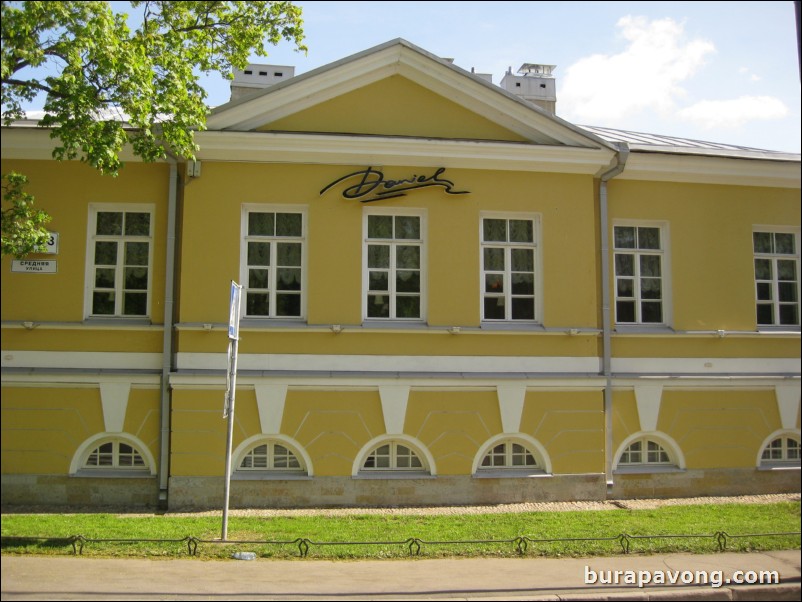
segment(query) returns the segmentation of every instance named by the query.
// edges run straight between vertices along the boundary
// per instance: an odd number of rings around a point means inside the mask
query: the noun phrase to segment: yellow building
[[[243,284],[232,462],[231,506],[394,505],[685,496],[800,491],[800,395],[799,249],[800,245],[800,156],[576,126],[554,116],[550,65],[528,65],[498,87],[400,39],[297,77],[287,68],[258,66],[238,75],[236,99],[212,112],[195,162],[139,163],[132,159],[117,179],[104,178],[79,162],[53,162],[48,132],[20,123],[2,130],[3,173],[15,168],[31,178],[29,190],[53,216],[54,253],[2,263],[2,497],[5,504],[113,504],[219,507],[223,500],[226,448],[225,397],[231,280]]]

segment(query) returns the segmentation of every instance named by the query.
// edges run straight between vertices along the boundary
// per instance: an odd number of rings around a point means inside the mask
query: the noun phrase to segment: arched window
[[[769,468],[776,467],[800,467],[800,442],[799,437],[791,434],[782,434],[784,435],[771,439],[763,448],[760,460],[760,466]]]
[[[412,478],[427,477],[435,475],[433,459],[424,446],[412,438],[404,435],[397,435],[390,437],[377,437],[366,444],[355,458],[352,475],[365,477],[388,478]]]
[[[233,455],[235,459],[234,470],[237,476],[241,478],[262,478],[266,476],[287,477],[309,476],[309,469],[308,458],[301,452],[299,448],[283,438],[278,439],[274,438],[266,439],[262,436],[253,438],[241,444]]]
[[[390,441],[375,448],[368,454],[361,469],[370,471],[375,470],[379,471],[386,470],[417,471],[424,471],[424,464],[416,452],[406,445],[395,441]]]
[[[684,462],[677,446],[664,436],[639,434],[626,440],[619,450],[617,455],[616,470],[623,472],[645,472],[678,469],[684,468]]]
[[[155,463],[150,451],[144,443],[135,437],[125,434],[101,433],[83,442],[74,455],[70,468],[70,474],[81,476],[110,477],[128,476],[137,477],[155,475]]]
[[[521,434],[515,436],[503,435],[496,436],[486,443],[474,460],[474,474],[479,477],[518,476],[526,476],[549,473],[551,469],[545,450],[539,443],[527,435]]]

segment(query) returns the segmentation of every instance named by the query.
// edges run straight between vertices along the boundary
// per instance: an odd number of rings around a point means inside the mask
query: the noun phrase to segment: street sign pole
[[[238,348],[241,293],[241,286],[231,281],[230,302],[229,338],[228,357],[227,384],[223,417],[228,419],[227,430],[224,498],[224,502],[221,541],[227,541],[230,488],[234,419]]]

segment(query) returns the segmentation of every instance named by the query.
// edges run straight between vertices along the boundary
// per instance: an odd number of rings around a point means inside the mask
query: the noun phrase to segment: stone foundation
[[[800,493],[800,469],[776,470],[757,470],[753,468],[742,469],[723,469],[689,470],[679,472],[632,474],[615,474],[610,499],[638,499],[716,496],[751,495],[778,493]]]
[[[156,509],[158,502],[158,481],[155,477],[135,478],[118,478],[76,477],[49,475],[2,475],[2,504],[17,506],[49,506],[82,507],[122,506],[126,508],[141,508]]]

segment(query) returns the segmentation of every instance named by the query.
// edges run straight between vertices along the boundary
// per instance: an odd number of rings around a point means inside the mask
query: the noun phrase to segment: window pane
[[[278,243],[277,248],[277,264],[281,266],[301,266],[302,252],[302,245],[299,243]]]
[[[420,247],[416,246],[398,246],[396,250],[396,268],[401,269],[416,269],[420,268]]]
[[[95,242],[95,259],[94,261],[95,265],[117,265],[117,253],[118,245],[116,242],[102,241]]]
[[[512,302],[512,319],[529,320],[534,320],[534,300],[531,298],[521,298],[513,297]]]
[[[276,213],[276,236],[287,236],[300,237],[302,234],[302,215],[297,213]]]
[[[641,295],[643,299],[662,299],[661,290],[661,280],[658,278],[641,278]]]
[[[780,282],[778,287],[779,295],[779,302],[797,302],[797,284],[794,282]]]
[[[250,316],[265,316],[269,315],[269,295],[265,293],[260,293],[248,292],[246,296],[246,314]]]
[[[379,239],[391,239],[393,236],[393,220],[392,216],[374,215],[370,215],[368,218],[368,238]]]
[[[755,259],[755,267],[756,279],[761,280],[771,280],[773,271],[772,268],[772,261],[768,259]]]
[[[755,253],[772,253],[773,249],[773,238],[771,233],[765,232],[755,232],[753,235],[753,244]]]
[[[799,325],[799,320],[798,305],[781,305],[779,310],[780,316],[780,324],[785,325]]]
[[[615,273],[619,276],[634,276],[634,256],[627,254],[615,254]]]
[[[125,268],[125,289],[132,290],[147,290],[148,280],[148,268],[140,268]]]
[[[279,268],[277,271],[277,276],[276,289],[284,291],[301,291],[301,270],[298,268]]]
[[[619,226],[614,228],[614,232],[615,248],[628,249],[635,248],[635,227],[623,227]]]
[[[95,272],[95,288],[114,288],[116,271],[114,268],[97,268]]]
[[[660,323],[663,321],[662,316],[662,304],[659,302],[644,302],[641,304],[642,318],[642,322],[647,323]]]
[[[98,212],[97,217],[97,226],[96,233],[99,235],[120,235],[122,231],[123,212]]]
[[[124,315],[141,316],[147,315],[147,293],[132,293],[126,292],[124,295],[124,309],[123,311]]]
[[[638,249],[660,249],[660,228],[650,228],[640,227],[638,230]]]
[[[777,263],[778,280],[783,281],[789,281],[796,282],[797,278],[796,267],[796,261],[790,260],[778,260]]]
[[[368,245],[368,268],[390,268],[390,247],[387,245]]]
[[[635,303],[632,301],[618,301],[616,304],[616,322],[629,323],[635,322]]]
[[[131,266],[148,266],[149,247],[149,243],[145,242],[125,242],[125,264]]]
[[[420,298],[417,296],[400,296],[396,301],[396,313],[398,318],[420,318]]]
[[[269,269],[249,269],[248,273],[249,273],[248,287],[255,289],[267,289],[269,286]]]
[[[96,315],[114,315],[115,311],[115,292],[96,292],[93,293],[93,306],[92,313]]]
[[[420,292],[420,273],[417,271],[396,271],[396,291],[399,292],[414,292],[412,293]]]
[[[249,266],[270,266],[270,251],[271,243],[267,242],[248,242],[248,256],[247,260]]]
[[[659,256],[651,255],[640,255],[640,275],[646,277],[661,277],[661,259]]]
[[[774,324],[774,316],[773,305],[763,304],[759,304],[757,307],[757,323],[763,325],[767,325]]]
[[[757,293],[757,299],[763,301],[771,301],[773,297],[772,293],[773,289],[771,283],[763,282],[759,282],[756,287]]]
[[[389,295],[368,295],[368,317],[385,318],[389,317]]]
[[[298,317],[301,313],[301,298],[300,294],[287,294],[284,293],[276,295],[276,315],[284,317]]]
[[[484,258],[484,269],[487,271],[503,271],[505,268],[505,256],[504,249],[496,248],[485,248],[483,252]]]
[[[777,254],[788,254],[792,255],[795,254],[795,237],[793,234],[785,233],[775,233],[775,245]]]
[[[248,215],[248,235],[273,236],[275,232],[275,222],[274,224],[275,217],[273,213],[266,213],[250,212]]]
[[[484,318],[488,320],[493,320],[497,319],[502,320],[506,318],[505,311],[505,301],[504,297],[484,297]]]
[[[415,216],[397,216],[395,219],[395,239],[420,239],[420,218]]]
[[[630,298],[634,297],[634,280],[630,278],[620,278],[616,280],[617,284],[617,297],[623,297]]]
[[[150,236],[150,213],[125,213],[125,234],[132,236]]]
[[[511,250],[511,267],[512,271],[525,272],[534,272],[534,253],[532,249],[514,249]]]
[[[512,293],[518,295],[534,295],[534,274],[528,273],[516,273],[512,275]]]
[[[500,219],[483,219],[483,240],[487,242],[507,242],[507,221]]]
[[[503,286],[504,282],[504,278],[502,274],[485,274],[485,292],[492,293],[504,293],[504,288]]]
[[[389,291],[389,273],[385,271],[369,271],[369,290],[374,291]]]
[[[530,243],[534,242],[533,223],[531,220],[510,220],[509,225],[510,242],[519,242]]]

